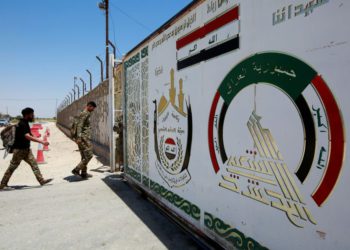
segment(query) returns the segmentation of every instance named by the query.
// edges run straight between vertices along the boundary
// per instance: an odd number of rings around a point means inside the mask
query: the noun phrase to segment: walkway
[[[118,174],[110,174],[104,166],[94,157],[89,166],[90,173],[94,175],[92,179],[85,181],[71,175],[70,171],[79,160],[79,152],[75,151],[77,146],[55,127],[54,123],[45,125],[51,129],[50,146],[51,151],[45,152],[46,164],[40,167],[45,178],[55,178],[51,186],[39,187],[28,165],[22,163],[15,173],[9,184],[17,190],[0,192],[0,249],[8,250],[15,249],[143,249],[198,249],[196,243],[177,226],[165,216],[151,203],[145,199],[128,185]],[[0,172],[1,178],[8,165],[11,157],[9,155],[4,161],[1,154],[0,165]],[[33,143],[34,155],[38,144]]]

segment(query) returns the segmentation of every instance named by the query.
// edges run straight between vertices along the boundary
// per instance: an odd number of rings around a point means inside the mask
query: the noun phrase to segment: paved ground
[[[40,167],[45,178],[51,177],[55,178],[52,184],[41,188],[36,181],[29,166],[22,162],[8,185],[15,187],[17,190],[0,192],[0,249],[89,249],[197,249],[198,247],[194,241],[167,218],[152,204],[143,198],[123,181],[120,175],[107,173],[106,168],[95,157],[89,165],[90,173],[95,176],[87,181],[80,181],[78,177],[71,176],[70,171],[79,160],[79,154],[76,150],[76,145],[66,137],[52,124],[46,124],[51,129],[50,146],[51,151],[45,152],[47,164]],[[9,163],[10,156],[3,160],[1,150],[0,172],[1,178]],[[36,154],[37,144],[33,143],[34,153]]]

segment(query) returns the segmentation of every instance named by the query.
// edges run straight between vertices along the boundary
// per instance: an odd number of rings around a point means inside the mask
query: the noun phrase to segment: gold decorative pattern
[[[170,69],[170,83],[169,96],[169,100],[163,95],[160,99],[158,106],[158,116],[162,116],[161,115],[167,108],[170,103],[179,113],[185,117],[187,117],[187,115],[184,110],[184,100],[183,85],[183,81],[181,78],[179,81],[179,85],[178,104],[176,104],[176,91],[175,84],[174,69]]]
[[[263,128],[260,123],[261,117],[257,115],[254,110],[246,124],[254,142],[254,147],[258,154],[237,156],[231,156],[226,163],[225,173],[222,174],[222,179],[219,184],[219,186],[264,204],[285,212],[288,219],[296,226],[303,227],[303,222],[308,221],[315,225],[317,223],[306,206],[305,202],[285,162],[269,129]]]

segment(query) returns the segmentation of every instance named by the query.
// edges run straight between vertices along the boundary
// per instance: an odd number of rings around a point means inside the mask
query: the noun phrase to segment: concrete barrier
[[[93,101],[97,103],[97,107],[92,114],[90,119],[91,123],[92,131],[92,141],[94,153],[102,159],[106,164],[109,160],[109,142],[110,134],[108,128],[108,115],[109,111],[108,106],[108,81],[106,80],[84,96],[80,98],[62,110],[58,112],[57,117],[57,125],[66,135],[70,137],[70,128],[74,117],[79,115],[89,101]]]

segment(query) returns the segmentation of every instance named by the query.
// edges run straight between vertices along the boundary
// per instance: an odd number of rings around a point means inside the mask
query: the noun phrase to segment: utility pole
[[[106,59],[105,57],[106,65],[106,79],[110,78],[109,77],[109,72],[108,68],[109,64],[109,0],[102,0],[104,1],[100,2],[98,6],[100,9],[105,11],[106,35],[105,41],[106,51]]]
[[[106,14],[106,42],[105,40],[106,48],[106,77],[108,80],[109,76],[109,43],[109,19],[109,0],[105,0]]]

